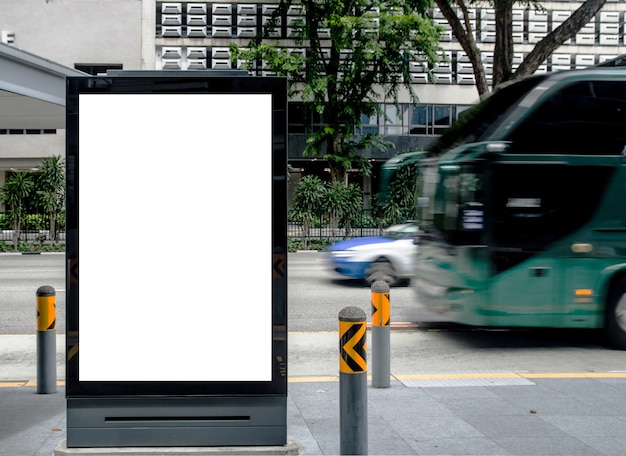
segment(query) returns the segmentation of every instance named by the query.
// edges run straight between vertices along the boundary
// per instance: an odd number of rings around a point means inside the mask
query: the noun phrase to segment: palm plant
[[[37,204],[48,214],[50,235],[53,245],[58,241],[58,231],[56,221],[63,211],[65,206],[65,173],[64,160],[59,156],[52,156],[43,160],[36,182],[37,188]]]
[[[331,233],[331,241],[334,242],[336,237],[340,219],[343,212],[344,200],[344,196],[346,185],[341,181],[334,181],[327,184],[326,191],[325,207],[329,217],[329,225]]]
[[[25,210],[26,200],[34,188],[34,183],[30,174],[26,172],[18,172],[10,174],[5,183],[0,189],[0,199],[6,209],[6,215],[9,219],[13,227],[13,239],[14,251],[18,250],[19,235],[22,220]]]
[[[344,226],[344,239],[349,237],[351,233],[353,219],[354,220],[358,219],[362,213],[362,206],[363,208],[361,189],[357,184],[353,183],[344,186],[342,194],[342,208],[339,222]]]
[[[290,210],[293,217],[302,221],[303,235],[303,240],[304,248],[309,248],[310,244],[310,229],[314,217],[319,208],[323,206],[326,195],[326,188],[322,180],[316,176],[312,175],[302,177],[295,191]]]

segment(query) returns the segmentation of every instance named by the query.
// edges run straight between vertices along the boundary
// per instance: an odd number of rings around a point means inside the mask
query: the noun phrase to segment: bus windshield
[[[504,114],[546,77],[542,76],[533,76],[511,84],[504,85],[482,101],[477,105],[463,112],[456,121],[448,128],[431,149],[431,154],[438,155],[454,147],[465,144],[488,140],[490,131],[494,131],[499,124],[499,120],[505,118]]]

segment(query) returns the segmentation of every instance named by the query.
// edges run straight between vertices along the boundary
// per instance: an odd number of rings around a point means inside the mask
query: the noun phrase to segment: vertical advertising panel
[[[283,78],[172,76],[156,76],[69,78],[67,108],[68,218],[68,304],[67,355],[68,437],[75,421],[78,429],[93,418],[94,427],[122,428],[123,444],[142,443],[143,437],[133,440],[126,417],[141,421],[142,413],[162,409],[166,424],[157,415],[143,418],[160,426],[180,426],[169,408],[168,398],[190,397],[191,401],[183,404],[185,419],[200,415],[206,427],[224,426],[211,419],[211,401],[204,402],[199,411],[187,410],[198,397],[220,399],[218,415],[224,419],[224,399],[232,399],[235,420],[227,420],[228,427],[241,426],[240,420],[254,428],[255,411],[241,413],[241,400],[249,396],[278,398],[281,409],[286,395],[286,86]],[[103,416],[84,417],[85,402],[103,405]],[[182,440],[195,444],[206,437],[190,437]],[[235,444],[218,439],[216,444]]]

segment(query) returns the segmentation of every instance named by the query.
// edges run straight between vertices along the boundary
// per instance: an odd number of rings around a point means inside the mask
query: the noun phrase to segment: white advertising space
[[[272,100],[270,94],[103,94],[79,94],[79,277],[79,381],[272,381]]]

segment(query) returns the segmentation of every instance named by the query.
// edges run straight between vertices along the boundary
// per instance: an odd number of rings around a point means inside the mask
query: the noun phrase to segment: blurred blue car
[[[417,250],[417,246],[414,242],[417,236],[418,227],[415,222],[409,221],[402,224],[392,226],[387,229],[382,236],[375,236],[349,239],[331,244],[327,249],[327,260],[331,269],[343,276],[364,280],[370,285],[376,281],[381,280],[385,281],[390,285],[396,285],[403,281],[410,280],[413,274],[413,259]]]

